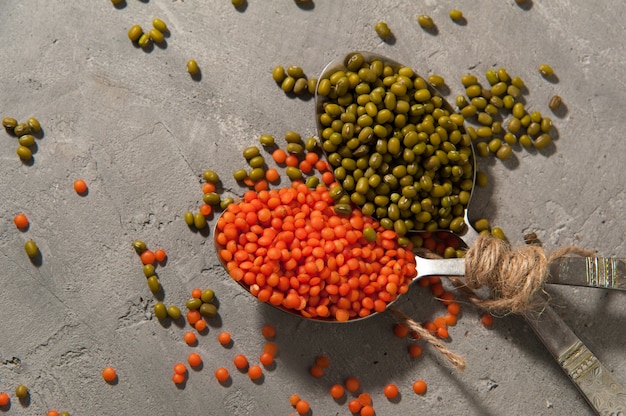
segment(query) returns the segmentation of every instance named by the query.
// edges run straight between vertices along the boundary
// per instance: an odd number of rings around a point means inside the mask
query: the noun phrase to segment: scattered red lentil
[[[314,365],[312,365],[309,370],[310,373],[313,377],[318,378],[322,377],[324,374],[324,369],[318,365],[316,364]]]
[[[14,221],[15,224],[18,229],[24,229],[28,227],[29,223],[28,219],[25,214],[20,213],[16,215],[15,214]]]
[[[275,357],[278,352],[278,347],[276,343],[270,341],[265,343],[263,351],[271,354]]]
[[[242,354],[239,354],[234,357],[233,362],[236,368],[241,370],[245,370],[248,366],[248,361],[246,357]]]
[[[196,298],[197,299],[201,298],[202,292],[203,291],[199,288],[194,288],[191,293],[192,298]]]
[[[199,211],[202,215],[207,216],[209,216],[210,215],[212,211],[212,207],[208,204],[204,203],[199,206]]]
[[[263,373],[263,372],[260,366],[256,365],[253,365],[249,367],[248,371],[248,375],[252,380],[256,380],[262,377]]]
[[[295,155],[291,154],[286,157],[285,162],[286,165],[291,167],[295,167],[298,165],[299,161],[298,157]]]
[[[333,399],[338,400],[342,398],[345,394],[345,390],[343,386],[339,384],[334,384],[330,389],[330,394]]]
[[[228,332],[220,332],[222,333],[218,334],[218,342],[222,345],[228,345],[231,341],[231,334]]]
[[[220,367],[222,368],[218,368],[215,372],[215,376],[217,380],[221,383],[222,383],[226,382],[229,378],[230,376],[228,371],[226,368]]]
[[[353,393],[357,392],[360,388],[360,384],[359,380],[355,377],[348,377],[344,382],[346,388],[349,392]]]
[[[205,182],[202,186],[202,191],[204,194],[214,192],[216,191],[216,187],[214,183],[209,182]]]
[[[297,394],[292,394],[289,399],[290,404],[295,407],[297,404],[301,399],[299,395]]]
[[[285,163],[287,156],[287,152],[286,154],[285,150],[279,148],[279,149],[274,150],[272,154],[272,157],[276,163],[281,164]]]
[[[409,354],[414,358],[421,356],[422,352],[423,351],[421,346],[417,344],[411,344],[410,346],[409,344],[408,350]]]
[[[321,355],[317,357],[315,361],[315,364],[324,369],[329,367],[330,363],[330,359],[327,356]]]
[[[445,323],[449,326],[453,326],[456,325],[457,321],[457,316],[449,313],[444,316]]]
[[[175,374],[177,374],[184,375],[187,371],[186,365],[180,362],[178,363],[176,363],[173,368]]]
[[[190,332],[185,332],[184,336],[183,337],[187,345],[193,345],[197,343],[197,339],[196,335],[192,332],[188,331]]]
[[[485,327],[489,327],[493,325],[493,317],[492,315],[488,313],[484,313],[481,318],[481,322]]]
[[[459,315],[461,308],[460,309],[460,304],[456,302],[451,302],[447,307],[448,312],[451,314],[456,316]]]
[[[397,386],[396,385],[391,383],[392,384],[387,384],[384,388],[383,392],[386,397],[391,400],[395,399],[398,395],[399,394],[399,390]]]
[[[455,297],[455,296],[453,293],[449,292],[444,292],[439,298],[442,302],[446,306],[450,304],[454,301]]]
[[[295,407],[298,414],[303,415],[309,412],[310,408],[310,406],[308,402],[304,400],[300,399],[297,403]]]
[[[175,373],[172,376],[172,381],[176,384],[182,384],[185,380],[186,379],[185,374],[181,374]]]
[[[196,331],[200,332],[204,331],[207,327],[207,323],[204,320],[200,319],[194,325],[194,329],[195,327]]]
[[[188,362],[191,367],[199,367],[202,363],[202,359],[200,355],[197,353],[193,352],[188,355]]]
[[[433,322],[437,328],[445,328],[446,326],[445,318],[443,317],[436,317]]]
[[[58,416],[60,415],[58,411],[56,410],[51,410],[47,412],[46,416]]]
[[[421,380],[418,380],[413,383],[413,391],[417,394],[421,395],[425,394],[425,393],[427,389],[427,385],[425,381]]]
[[[403,323],[398,323],[394,325],[393,329],[394,335],[400,338],[405,338],[409,333],[409,328],[407,324]]]
[[[188,322],[190,325],[194,325],[201,320],[202,316],[198,310],[189,310],[186,314],[186,318]]]
[[[274,338],[276,334],[276,330],[274,326],[267,324],[262,327],[262,334],[265,339],[272,339]]]
[[[371,397],[368,393],[362,393],[358,395],[358,399],[360,403],[364,406],[371,405],[372,402]]]
[[[374,416],[375,414],[374,408],[370,405],[366,405],[362,407],[360,411],[360,416]]]
[[[437,328],[437,332],[436,333],[439,338],[446,339],[449,337],[449,332],[447,328],[443,327],[441,328]]]
[[[10,402],[10,398],[8,394],[4,392],[0,393],[0,407],[7,406]]]
[[[273,183],[279,180],[280,176],[278,171],[274,168],[270,168],[266,170],[265,175],[265,179],[268,181]]]
[[[88,189],[87,185],[85,181],[81,179],[76,179],[73,185],[74,189],[78,194],[82,194],[86,193]]]
[[[362,406],[360,402],[356,399],[353,399],[349,401],[348,406],[349,411],[356,414],[357,413],[359,413],[362,408]]]
[[[112,382],[116,380],[117,376],[115,369],[111,367],[107,367],[102,370],[102,375],[103,379],[107,382]]]
[[[142,263],[142,264],[146,265],[147,264],[154,264],[156,259],[153,251],[146,249],[140,255],[140,259]]]
[[[272,365],[274,362],[274,356],[271,354],[267,352],[265,352],[261,354],[259,360],[261,364],[267,367],[268,366]]]

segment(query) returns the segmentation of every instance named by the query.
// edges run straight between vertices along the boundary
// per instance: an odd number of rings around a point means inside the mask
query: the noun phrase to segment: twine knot
[[[549,274],[549,265],[551,261],[572,254],[583,256],[593,256],[592,252],[575,247],[562,248],[548,255],[541,246],[531,245],[514,248],[507,242],[488,235],[481,235],[465,255],[465,278],[448,276],[449,280],[474,304],[492,313],[503,314],[524,314],[537,308],[541,309],[548,301],[547,296],[539,296],[543,289]],[[389,309],[397,320],[405,322],[424,339],[441,353],[456,369],[463,370],[466,365],[465,359],[451,351],[417,322],[392,305]],[[475,292],[483,288],[489,288],[489,297],[483,298]]]
[[[475,243],[466,253],[465,277],[461,286],[455,278],[452,282],[459,287],[464,287],[471,290],[467,295],[473,303],[493,313],[504,314],[512,313],[517,314],[523,314],[535,308],[543,306],[547,301],[545,297],[537,296],[543,289],[549,274],[549,265],[551,261],[569,254],[575,254],[583,256],[593,256],[591,252],[574,247],[566,247],[558,250],[548,255],[541,246],[530,245],[514,248],[507,242],[488,235],[483,235],[478,237]],[[489,298],[480,298],[473,292],[484,287],[489,288],[491,292]]]

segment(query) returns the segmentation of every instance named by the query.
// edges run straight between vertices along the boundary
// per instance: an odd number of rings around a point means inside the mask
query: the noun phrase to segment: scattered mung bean
[[[562,103],[562,99],[560,96],[556,95],[555,95],[550,99],[549,104],[549,108],[553,111],[554,111],[558,110]]]
[[[430,29],[434,26],[434,22],[432,18],[428,15],[422,14],[423,15],[419,15],[417,19],[418,23],[422,28],[426,29]]]

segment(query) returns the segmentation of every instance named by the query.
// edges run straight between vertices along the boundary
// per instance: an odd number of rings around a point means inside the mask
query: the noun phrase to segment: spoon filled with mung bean
[[[467,212],[475,180],[475,158],[471,139],[463,127],[464,120],[428,81],[410,68],[387,58],[367,52],[354,52],[329,63],[320,74],[315,99],[318,130],[321,147],[334,171],[335,178],[338,183],[331,191],[340,209],[348,210],[350,205],[358,206],[364,214],[376,217],[385,229],[393,229],[399,236],[400,244],[407,244],[411,231],[428,231],[446,230],[463,236],[469,246],[478,235],[469,224]]]

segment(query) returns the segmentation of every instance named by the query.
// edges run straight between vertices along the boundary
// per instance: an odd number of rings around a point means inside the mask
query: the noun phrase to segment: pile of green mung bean
[[[289,66],[286,69],[282,66],[278,65],[273,68],[272,77],[274,80],[287,95],[292,93],[299,96],[308,94],[310,96],[314,94],[317,83],[317,78],[308,78],[301,67],[293,65]]]
[[[552,120],[537,111],[528,112],[522,100],[522,94],[526,85],[520,77],[511,77],[505,68],[487,70],[484,75],[490,87],[482,86],[475,75],[469,74],[462,76],[461,81],[465,89],[465,95],[457,95],[456,102],[459,112],[467,121],[473,122],[475,126],[467,126],[467,132],[475,143],[476,153],[480,156],[485,157],[493,155],[502,160],[506,160],[512,156],[514,146],[519,143],[523,147],[533,147],[537,149],[543,149],[551,143]]]
[[[9,117],[2,118],[2,125],[8,133],[17,137],[18,139],[18,146],[16,149],[16,153],[21,160],[26,161],[30,161],[36,147],[35,138],[40,136],[42,132],[40,123],[36,118],[31,117],[25,122],[18,122],[15,118]]]
[[[464,226],[464,213],[473,187],[474,163],[470,137],[463,129],[464,117],[454,112],[427,82],[408,67],[389,64],[377,58],[368,59],[358,52],[346,57],[345,69],[337,70],[320,80],[317,92],[323,99],[318,111],[318,120],[321,144],[339,184],[331,189],[331,193],[338,202],[353,203],[367,215],[375,215],[386,229],[395,229],[404,245],[408,243],[408,231],[448,229],[459,232]]]
[[[154,18],[152,22],[153,28],[145,32],[141,26],[137,24],[134,25],[129,29],[128,34],[129,39],[145,50],[149,48],[153,42],[159,44],[165,43],[165,35],[169,33],[166,23],[159,18]]]

